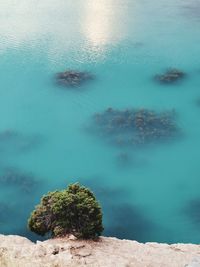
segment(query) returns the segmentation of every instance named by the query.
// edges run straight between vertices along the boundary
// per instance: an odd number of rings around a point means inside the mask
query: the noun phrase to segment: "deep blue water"
[[[0,9],[0,141],[0,233],[30,235],[26,228],[26,221],[30,212],[39,201],[42,194],[76,181],[88,186],[94,191],[102,205],[104,213],[105,234],[142,241],[177,242],[200,242],[200,162],[200,119],[200,0],[194,0],[151,0],[42,0],[1,0]],[[180,130],[176,138],[142,146],[117,146],[107,142],[104,137],[88,130],[91,124],[94,114],[103,112],[110,107],[121,110],[144,108],[158,112],[176,110],[176,125]],[[92,81],[84,84],[79,89],[59,87],[55,81],[55,73],[71,69],[91,72],[96,78]],[[168,68],[177,68],[185,72],[186,76],[182,81],[167,86],[159,83],[153,79],[154,75],[164,72]],[[126,155],[125,161],[120,155]]]

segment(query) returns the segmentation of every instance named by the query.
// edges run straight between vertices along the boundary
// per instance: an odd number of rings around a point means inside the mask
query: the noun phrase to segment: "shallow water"
[[[200,154],[200,125],[199,121],[200,109],[199,101],[200,97],[200,0],[170,0],[166,1],[128,0],[67,0],[42,0],[0,0],[0,79],[1,83],[0,112],[1,116],[0,125],[0,164],[1,171],[0,178],[0,232],[25,235],[34,238],[26,229],[26,221],[29,214],[43,193],[56,188],[64,188],[68,183],[78,181],[92,188],[102,204],[104,213],[105,234],[142,241],[177,242],[190,242],[199,243],[200,210],[194,203],[200,199],[200,166],[199,162]],[[136,108],[146,108],[157,111],[175,110],[177,114],[177,124],[182,133],[175,139],[153,145],[134,147],[115,146],[87,130],[93,115],[98,112],[102,112],[109,107],[117,109]],[[91,72],[97,77],[93,81],[86,83],[77,90],[60,87],[55,83],[54,74],[66,69],[74,69]],[[176,84],[166,86],[156,82],[152,77],[171,67],[179,68],[188,74],[186,78]],[[5,176],[12,172],[17,178],[8,183]],[[30,182],[23,182],[24,175]],[[119,155],[126,155],[125,160]]]

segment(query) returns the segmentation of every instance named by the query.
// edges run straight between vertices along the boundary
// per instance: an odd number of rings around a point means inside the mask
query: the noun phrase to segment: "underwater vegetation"
[[[146,144],[160,140],[168,139],[175,136],[179,130],[175,118],[175,111],[158,112],[146,109],[132,109],[120,110],[109,108],[101,113],[95,114],[93,117],[92,129],[94,129],[94,132],[103,137],[107,139],[108,141],[117,145],[137,145]]]
[[[4,170],[3,174],[0,175],[0,184],[1,188],[4,186],[8,187],[12,187],[15,189],[20,189],[22,192],[27,193],[33,192],[37,188],[38,184],[38,183],[34,177],[34,176],[30,174],[24,173],[18,170],[13,168],[9,168],[9,169]]]
[[[162,74],[158,74],[154,76],[156,77],[154,77],[156,81],[158,81],[163,84],[171,84],[176,82],[184,78],[186,75],[183,71],[176,69],[170,68],[172,69],[169,69],[165,72]]]
[[[61,72],[56,75],[56,79],[58,84],[61,85],[68,87],[78,87],[80,86],[87,81],[93,80],[94,78],[94,77],[91,73],[87,72],[83,72],[72,70],[66,70],[68,71]]]
[[[41,142],[42,141],[41,136],[37,135],[25,135],[14,130],[8,129],[10,130],[7,130],[0,132],[0,153],[1,151],[12,152],[23,152],[28,151],[38,146]]]

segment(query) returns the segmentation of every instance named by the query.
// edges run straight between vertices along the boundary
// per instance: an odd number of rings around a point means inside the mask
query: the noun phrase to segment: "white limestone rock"
[[[99,241],[79,240],[72,238],[64,238],[52,239],[42,242],[33,243],[25,238],[17,236],[8,236],[0,235],[0,267],[81,267],[85,266],[92,267],[200,267],[200,245],[184,244],[176,244],[170,245],[166,244],[150,243],[143,244],[135,241],[124,240],[120,240],[116,238],[111,238],[101,237]]]

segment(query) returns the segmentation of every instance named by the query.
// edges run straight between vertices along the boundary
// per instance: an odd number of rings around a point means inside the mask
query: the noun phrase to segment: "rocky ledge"
[[[8,236],[0,235],[0,267],[79,267],[83,266],[94,267],[172,267],[196,267],[200,266],[200,245],[184,244],[173,244],[173,245],[153,243],[148,243],[142,244],[135,241],[123,240],[112,238],[101,237],[98,242],[90,241],[84,241],[76,240],[72,237],[66,238],[52,239],[47,241],[34,243],[24,237],[16,236]]]

